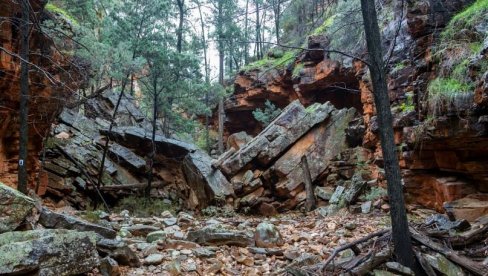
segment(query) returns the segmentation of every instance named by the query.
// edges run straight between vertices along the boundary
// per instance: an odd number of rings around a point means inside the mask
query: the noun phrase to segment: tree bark
[[[223,33],[223,0],[219,0],[218,5],[218,24],[219,44],[218,50],[219,52],[219,84],[224,88],[224,53],[223,38],[224,40]],[[224,121],[225,117],[224,108],[224,101],[223,97],[220,97],[218,105],[218,124],[219,122],[218,131],[218,148],[219,154],[223,154],[224,150],[223,136],[224,130]]]
[[[399,165],[392,124],[392,117],[385,72],[383,69],[383,65],[380,34],[375,7],[375,1],[367,0],[361,0],[361,5],[370,63],[369,67],[371,75],[374,92],[374,99],[378,117],[381,146],[384,160],[389,200],[391,208],[390,211],[392,227],[392,237],[394,248],[394,252],[399,263],[408,267],[415,269],[415,264],[405,207],[401,179],[401,175]]]
[[[178,53],[181,53],[182,51],[183,30],[184,16],[184,0],[177,0],[178,9],[179,13],[179,23],[177,33],[177,49]]]
[[[312,182],[312,180],[306,155],[303,155],[301,159],[301,165],[303,173],[304,179],[305,184],[306,196],[305,208],[308,213],[316,208],[316,203]]]
[[[154,163],[156,152],[155,139],[157,124],[158,112],[158,108],[159,100],[158,102],[157,80],[157,76],[152,76],[154,77],[153,84],[153,113],[152,128],[152,132],[151,141],[152,151],[149,157],[148,179],[146,188],[145,189],[145,196],[146,198],[150,198],[151,185],[153,177],[153,173]]]
[[[249,0],[246,0],[245,18],[244,35],[245,39],[244,58],[244,65],[247,65],[249,62],[249,46],[248,39],[249,41],[248,23],[249,17],[248,19]]]
[[[28,117],[29,85],[29,70],[28,66],[29,58],[29,27],[30,5],[28,0],[21,0],[22,9],[21,34],[21,45],[20,56],[23,60],[21,63],[20,90],[20,104],[19,111],[20,115],[19,144],[18,182],[18,190],[27,195],[28,180],[27,169],[28,147]]]

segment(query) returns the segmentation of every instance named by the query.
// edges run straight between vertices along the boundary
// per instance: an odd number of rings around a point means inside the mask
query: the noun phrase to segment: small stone
[[[390,208],[390,205],[386,203],[381,205],[381,209],[386,212],[389,212]]]
[[[205,225],[209,226],[221,224],[221,222],[215,219],[210,219],[206,221],[205,220]]]
[[[136,246],[137,250],[141,251],[145,249],[146,248],[151,245],[150,243],[146,243],[142,242],[144,243],[138,243]]]
[[[215,260],[213,264],[205,270],[204,275],[216,274],[218,272],[223,268],[223,263],[217,260]]]
[[[171,218],[166,218],[162,220],[162,221],[165,226],[172,226],[176,224],[177,223],[177,219],[173,217],[169,217]]]
[[[185,255],[191,255],[192,254],[192,250],[187,249],[183,249],[182,251],[181,249],[181,253]]]
[[[149,243],[151,243],[155,241],[161,240],[165,240],[167,236],[167,234],[165,231],[161,230],[157,231],[155,231],[148,234],[146,238],[146,241]]]
[[[163,212],[162,211],[161,216],[163,218],[173,218],[173,216],[170,211],[167,210]]]
[[[170,275],[174,275],[174,276],[183,274],[182,273],[182,270],[181,263],[177,260],[171,262],[166,265],[165,265],[164,269],[169,272]]]
[[[178,225],[182,226],[186,226],[191,225],[194,221],[194,217],[189,214],[184,212],[180,212],[178,215],[178,217],[177,221]]]
[[[370,212],[371,211],[372,203],[371,201],[368,201],[361,204],[361,212],[364,214],[366,214]]]
[[[344,227],[348,230],[352,230],[351,231],[355,229],[356,229],[357,225],[354,223],[346,223]]]
[[[361,210],[361,205],[353,204],[355,205],[350,205],[349,208],[349,212],[352,214],[357,214],[361,213],[362,209]]]
[[[386,262],[386,267],[390,270],[394,272],[398,273],[402,275],[410,275],[414,276],[415,275],[413,271],[408,267],[404,266],[399,263],[395,262]]]
[[[164,258],[165,257],[161,254],[152,254],[150,255],[144,259],[144,264],[147,265],[158,265],[162,263]]]
[[[209,249],[206,247],[200,247],[198,248],[193,249],[195,256],[202,258],[212,258],[216,256],[216,252]]]
[[[159,252],[158,249],[157,245],[153,244],[150,245],[143,250],[142,249],[142,254],[145,258],[146,257],[153,254],[157,254]]]
[[[256,246],[260,247],[264,247],[266,248],[279,246],[283,245],[283,241],[280,233],[277,227],[273,224],[266,222],[261,222],[256,228],[255,234],[255,238]]]
[[[250,257],[246,256],[242,256],[236,259],[236,261],[237,263],[246,265],[247,266],[253,266],[254,264],[254,259]]]
[[[100,273],[104,276],[116,276],[121,275],[120,270],[120,268],[117,262],[113,259],[109,257],[106,257],[102,259],[99,267]]]

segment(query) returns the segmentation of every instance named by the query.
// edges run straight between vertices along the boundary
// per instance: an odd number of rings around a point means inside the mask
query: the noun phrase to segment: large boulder
[[[110,228],[88,222],[75,217],[69,216],[70,215],[56,213],[51,211],[46,208],[42,208],[41,213],[39,219],[39,223],[45,227],[48,228],[63,229],[76,230],[84,232],[87,231],[92,231],[106,238],[112,239],[116,237],[116,231]]]
[[[298,101],[294,101],[286,107],[280,115],[256,137],[225,160],[222,163],[219,167],[226,175],[231,176],[235,174],[249,163],[258,164],[264,166],[268,165],[314,126],[324,121],[334,109],[331,103],[319,104],[315,104],[306,108]]]
[[[16,229],[20,225],[24,222],[25,218],[30,215],[32,211],[35,206],[34,200],[26,196],[20,192],[14,189],[7,186],[0,182],[0,233],[12,231]]]
[[[45,229],[20,232],[11,232],[0,234],[0,275],[8,274],[23,275],[35,272],[38,275],[76,275],[88,272],[99,265],[99,256],[96,249],[96,234],[92,232],[82,232],[66,230],[49,230]]]
[[[200,229],[192,230],[188,231],[187,240],[197,243],[201,245],[213,245],[217,246],[226,245],[231,245],[245,247],[254,245],[254,241],[252,237],[252,233],[249,232],[232,229],[219,224],[205,227]]]
[[[191,208],[204,208],[213,203],[217,199],[223,199],[234,194],[233,187],[220,171],[211,167],[211,158],[205,153],[197,149],[196,151],[189,153],[183,162],[183,170],[186,181],[190,188],[190,199],[189,203]]]
[[[304,176],[301,164],[302,156],[306,156],[309,166],[310,173],[313,181],[326,170],[333,158],[334,158],[346,148],[346,135],[345,130],[353,119],[355,114],[355,108],[332,111],[330,117],[320,124],[313,128],[288,149],[264,174],[268,182],[275,182],[271,179],[278,179],[275,185],[277,195],[285,197],[294,196],[302,190],[304,186]]]

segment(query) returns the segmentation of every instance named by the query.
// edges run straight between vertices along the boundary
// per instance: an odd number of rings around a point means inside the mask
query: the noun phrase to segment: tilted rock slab
[[[34,200],[26,196],[20,192],[14,189],[7,186],[0,182],[0,233],[8,232],[15,230],[18,226],[22,224],[26,217],[30,215],[32,211],[35,206]]]
[[[43,226],[47,228],[62,229],[67,229],[80,231],[84,232],[91,231],[96,233],[106,238],[112,239],[116,237],[116,232],[112,229],[96,224],[85,221],[78,218],[63,214],[56,213],[51,211],[46,208],[42,208],[41,213],[39,219],[39,223]]]
[[[355,109],[351,108],[332,111],[330,116],[322,123],[313,128],[301,138],[267,170],[264,174],[265,179],[269,182],[275,182],[278,178],[278,182],[274,183],[277,195],[284,197],[294,197],[299,191],[303,190],[304,178],[303,171],[301,165],[301,157],[305,155],[308,161],[311,176],[313,181],[327,169],[331,160],[337,156],[346,146],[346,134],[345,130],[348,126],[349,122],[354,119]]]
[[[287,106],[279,116],[257,136],[251,140],[248,144],[241,148],[233,154],[219,166],[222,172],[228,176],[234,175],[249,163],[254,162],[263,166],[269,165],[272,161],[279,157],[283,152],[313,127],[326,119],[335,108],[329,103],[312,105],[306,108],[297,100]]]
[[[82,232],[66,230],[45,230],[37,230],[18,232],[11,232],[0,234],[0,275],[8,274],[23,275],[31,273],[36,273],[36,275],[76,275],[88,272],[99,265],[100,261],[96,248],[96,234],[92,232]]]

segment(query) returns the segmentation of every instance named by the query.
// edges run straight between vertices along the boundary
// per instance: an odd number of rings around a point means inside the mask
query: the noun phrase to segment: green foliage
[[[61,16],[65,19],[70,21],[72,24],[79,25],[79,23],[70,13],[63,9],[59,7],[52,3],[47,3],[45,7],[46,10],[52,13],[54,13]]]
[[[368,201],[374,201],[378,199],[387,195],[387,191],[383,188],[378,186],[376,187],[372,187],[369,192],[365,195],[365,199]]]
[[[178,209],[176,205],[167,203],[161,199],[152,199],[148,200],[147,198],[134,196],[129,196],[121,199],[113,209],[116,212],[120,212],[123,210],[129,210],[133,215],[141,217],[148,217],[161,215],[160,214],[165,211],[169,211],[174,214],[175,214]]]
[[[279,69],[285,68],[292,64],[294,62],[299,51],[297,50],[291,50],[283,53],[280,58],[274,58],[268,57],[268,56],[262,59],[249,64],[241,69],[244,71],[259,70],[265,70],[270,68],[274,68]]]
[[[302,72],[304,68],[304,67],[303,63],[298,63],[298,65],[297,63],[293,69],[292,73],[292,77],[295,78],[299,77]]]
[[[400,106],[400,110],[403,112],[410,112],[415,110],[415,106],[413,100],[413,94],[411,93],[406,93],[406,98],[405,102],[403,102]]]
[[[437,78],[429,83],[428,89],[428,109],[430,114],[436,117],[443,113],[446,109],[450,109],[451,105],[455,102],[457,98],[462,97],[463,92],[465,94],[472,91],[474,88],[474,84],[470,83],[462,82],[457,79],[453,78]]]
[[[265,104],[265,108],[263,109],[258,108],[252,112],[255,119],[263,124],[263,126],[267,126],[268,125],[281,113],[281,109],[276,107],[275,105],[268,100],[266,100]]]
[[[339,15],[337,14],[333,14],[333,15],[324,20],[324,22],[317,28],[312,32],[312,35],[316,35],[325,34],[328,29],[334,24],[334,19]]]
[[[486,15],[488,12],[488,0],[478,0],[463,11],[454,16],[441,34],[439,42],[435,49],[434,57],[439,63],[439,69],[438,77],[430,82],[428,88],[428,112],[430,115],[437,116],[453,106],[457,102],[465,99],[467,94],[474,90],[474,82],[470,73],[471,60],[478,55],[482,46],[482,41],[488,36],[488,32],[478,32],[476,26],[486,21]],[[488,63],[484,60],[478,63],[479,68],[478,71],[483,72],[488,70]]]
[[[459,30],[466,29],[473,29],[474,26],[485,21],[486,19],[486,15],[488,12],[488,0],[478,0],[464,10],[453,17],[441,35],[442,40],[449,40],[455,37]]]

